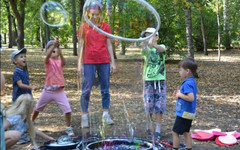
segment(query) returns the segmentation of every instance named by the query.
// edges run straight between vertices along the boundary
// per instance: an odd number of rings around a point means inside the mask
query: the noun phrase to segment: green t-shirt
[[[156,48],[150,48],[148,47],[147,46],[146,51],[142,51],[142,55],[144,56],[144,62],[143,75],[143,79],[146,81],[153,81],[162,80],[166,80],[166,73],[165,62],[166,50],[166,46],[162,44],[160,46],[164,48],[165,51],[164,52],[160,52],[155,49]]]

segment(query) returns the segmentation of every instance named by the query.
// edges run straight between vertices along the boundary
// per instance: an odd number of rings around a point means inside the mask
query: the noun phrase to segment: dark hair
[[[189,58],[186,58],[183,60],[179,62],[178,66],[179,68],[182,67],[184,69],[190,69],[193,75],[195,76],[197,68],[197,63],[193,58],[187,57]]]

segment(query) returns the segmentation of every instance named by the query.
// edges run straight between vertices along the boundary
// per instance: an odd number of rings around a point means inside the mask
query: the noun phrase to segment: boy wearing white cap
[[[12,98],[12,102],[14,103],[18,97],[22,94],[27,94],[27,93],[32,95],[32,94],[31,90],[35,90],[40,88],[41,87],[34,86],[30,86],[29,83],[29,74],[26,68],[27,67],[26,52],[27,52],[26,48],[22,48],[22,49],[12,52],[11,56],[11,60],[16,67],[13,74],[13,87]]]
[[[160,45],[157,44],[158,38],[159,40],[158,32],[155,33],[157,34],[150,38],[150,40],[145,41],[142,46],[142,54],[144,57],[144,61],[143,78],[145,82],[144,83],[144,101],[145,113],[150,116],[148,116],[147,125],[147,133],[148,137],[152,137],[154,131],[154,139],[156,140],[160,140],[161,136],[161,127],[162,117],[165,112],[166,114],[166,71],[165,66],[166,46],[162,44]],[[142,34],[142,36],[148,36],[155,32],[157,30],[154,28],[147,28]],[[154,111],[155,109],[156,119],[156,124],[155,133],[152,124],[152,115]]]

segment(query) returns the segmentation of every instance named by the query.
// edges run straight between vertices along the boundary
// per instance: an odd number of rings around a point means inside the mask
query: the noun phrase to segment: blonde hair
[[[32,96],[33,95],[27,94],[24,94],[20,95],[12,106],[6,112],[6,117],[9,117],[15,115],[21,115],[21,117],[24,122],[27,121],[28,123],[28,131],[30,135],[30,137],[33,143],[34,147],[38,147],[37,146],[35,139],[35,133],[33,124],[31,120],[31,116],[32,110],[34,106],[34,100]]]
[[[99,11],[100,17],[101,15],[99,22],[103,21],[102,20],[102,7],[101,3],[96,1],[97,2],[93,2],[89,5],[91,6],[87,6],[89,7],[87,8],[85,14],[86,12],[85,16],[86,14],[90,20],[92,17],[91,13],[90,12],[91,10],[95,10],[98,9]]]

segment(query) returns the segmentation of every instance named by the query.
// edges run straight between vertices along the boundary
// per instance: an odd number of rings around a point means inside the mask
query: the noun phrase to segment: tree
[[[192,29],[191,14],[191,8],[190,4],[186,6],[185,9],[185,15],[186,31],[187,44],[188,52],[188,57],[194,58],[194,51],[193,46],[192,33]]]
[[[5,3],[8,15],[8,23],[9,27],[8,25],[9,29],[8,27],[9,31],[8,29],[9,33],[9,38],[8,36],[9,40],[8,48],[12,48],[13,44],[13,41],[12,34],[13,36],[12,32],[13,34],[12,29],[12,17],[10,12],[9,3],[8,1],[4,1]]]
[[[220,26],[220,22],[219,9],[219,0],[217,0],[217,15],[218,29],[218,61],[220,61],[221,54],[220,50],[221,46],[220,48],[221,40],[221,38],[220,40],[221,36],[221,32],[219,31],[221,31]]]
[[[72,26],[73,40],[73,55],[76,56],[77,56],[77,40],[76,25],[76,9],[75,4],[76,6],[75,0],[73,0],[71,1],[72,5]]]
[[[25,11],[25,6],[26,0],[21,0],[20,2],[17,0],[10,0],[10,3],[14,14],[16,18],[18,23],[18,27],[17,32],[18,30],[17,45],[18,49],[20,49],[24,47],[24,27]]]
[[[201,1],[197,1],[195,4],[195,6],[197,6],[200,10],[201,24],[202,37],[203,41],[203,47],[204,55],[208,55],[207,46],[206,38],[205,29],[204,16],[203,12],[205,8],[205,6],[208,1],[206,0],[199,0]]]
[[[46,24],[44,24],[45,29],[44,27],[45,31],[44,34],[45,32],[44,36],[45,34],[44,38],[45,36],[45,43],[44,41],[45,44],[43,45],[47,45],[47,43],[50,39],[50,30],[48,25]],[[44,13],[44,18],[47,18],[48,17],[46,13]],[[42,4],[46,2],[46,0],[42,0]]]
[[[208,55],[207,47],[206,42],[205,29],[204,18],[202,10],[201,11],[201,28],[203,41],[204,51],[204,55]]]
[[[227,0],[223,0],[223,23],[224,39],[224,45],[227,50],[231,49],[231,40],[229,34],[229,28],[228,13],[228,9],[227,5],[228,7],[228,2]]]

